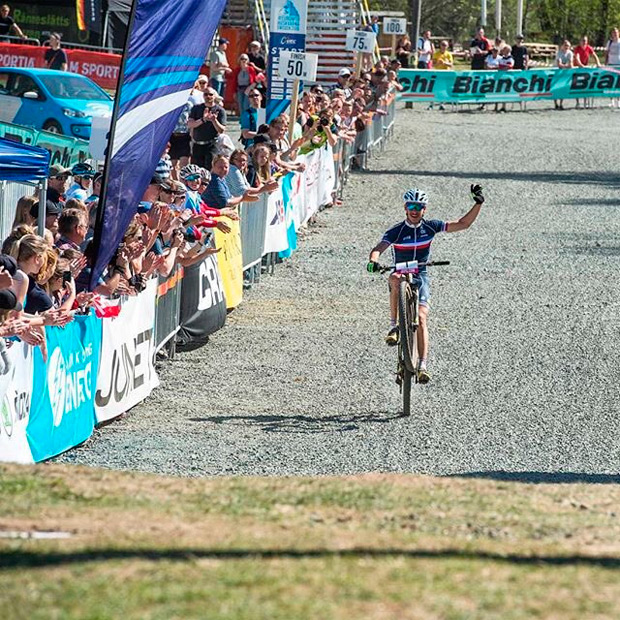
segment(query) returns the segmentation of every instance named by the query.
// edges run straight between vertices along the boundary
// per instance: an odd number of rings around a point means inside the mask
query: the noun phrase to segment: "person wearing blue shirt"
[[[230,166],[228,158],[222,155],[216,155],[213,161],[211,172],[211,179],[206,189],[202,195],[203,201],[210,207],[220,209],[227,207],[233,207],[244,201],[251,195],[250,190],[246,190],[242,195],[233,197],[225,179],[229,172]]]
[[[378,244],[371,251],[367,269],[371,274],[380,271],[378,260],[381,254],[390,247],[394,248],[394,263],[409,261],[427,262],[430,258],[430,248],[436,234],[442,232],[456,232],[468,229],[475,221],[485,200],[480,185],[471,185],[471,189],[474,205],[463,217],[456,221],[428,220],[424,218],[428,201],[428,197],[426,193],[416,188],[407,191],[403,196],[406,216],[405,220],[389,229]],[[430,299],[430,282],[425,265],[419,268],[419,328],[417,332],[417,342],[419,357],[417,374],[419,383],[428,383],[430,376],[427,369],[428,341],[427,319]],[[386,343],[391,346],[398,344],[399,338],[399,330],[397,324],[397,315],[399,286],[402,274],[392,273],[389,278],[390,294],[390,328],[386,337]]]
[[[245,148],[247,149],[254,144],[254,139],[256,135],[258,126],[258,112],[261,106],[262,95],[257,89],[252,89],[248,96],[250,104],[250,107],[243,111],[240,118],[241,136],[241,140]]]

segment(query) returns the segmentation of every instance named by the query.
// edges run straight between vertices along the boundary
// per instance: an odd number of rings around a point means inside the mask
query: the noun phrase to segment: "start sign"
[[[289,80],[301,80],[311,82],[316,81],[318,61],[318,55],[311,53],[288,51],[283,51],[280,53],[279,68],[279,77]]]

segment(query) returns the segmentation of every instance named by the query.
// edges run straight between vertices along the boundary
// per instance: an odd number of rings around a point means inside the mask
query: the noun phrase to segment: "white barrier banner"
[[[32,348],[24,343],[15,341],[7,353],[9,366],[1,366],[4,374],[0,375],[0,460],[25,464],[34,462],[31,450],[28,443],[26,429],[28,425],[32,392],[33,362]]]
[[[322,170],[322,160],[321,162],[322,149],[311,152],[306,155],[306,159],[305,180],[306,184],[305,191],[305,205],[303,216],[301,222],[304,223],[318,211],[319,207],[320,186],[322,182],[321,176]]]
[[[121,312],[117,318],[103,320],[103,327],[100,362],[95,400],[96,422],[100,423],[117,417],[146,398],[159,383],[154,366],[154,352],[155,348],[154,333],[157,286],[157,278],[152,278],[143,292],[123,302]]]
[[[282,189],[278,185],[278,189],[269,194],[268,200],[267,217],[267,225],[265,237],[264,252],[266,253],[286,251],[289,247],[285,217]]]
[[[326,145],[320,152],[321,167],[320,174],[320,181],[318,195],[318,207],[323,206],[332,202],[332,195],[335,185],[335,169],[333,151],[332,147],[330,145]]]

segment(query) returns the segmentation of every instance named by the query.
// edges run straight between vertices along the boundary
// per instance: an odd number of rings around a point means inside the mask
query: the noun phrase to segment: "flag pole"
[[[123,80],[128,54],[128,48],[135,18],[136,7],[139,0],[132,0],[131,9],[128,21],[122,57],[118,75],[117,87],[108,136],[107,148],[100,193],[98,201],[93,238],[94,251],[91,255],[94,263],[100,252],[104,221],[106,193],[109,179],[109,173],[112,156],[111,148],[114,142],[116,128],[121,101]],[[94,272],[91,272],[91,280],[89,286],[89,290],[93,290],[96,285],[92,276]]]

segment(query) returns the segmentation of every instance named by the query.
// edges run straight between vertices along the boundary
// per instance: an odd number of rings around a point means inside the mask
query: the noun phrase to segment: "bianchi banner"
[[[21,463],[33,463],[34,461],[27,438],[27,428],[30,410],[30,403],[32,395],[33,359],[32,348],[22,342],[14,342],[8,351],[0,369],[0,461],[5,461]]]
[[[146,398],[159,383],[154,366],[155,339],[154,334],[156,299],[158,282],[156,278],[152,278],[143,292],[124,301],[118,318],[104,319],[101,350],[101,363],[97,380],[95,400],[96,422],[100,423],[117,417]]]
[[[409,101],[432,101],[448,103],[515,102],[534,100],[565,99],[600,97],[620,97],[620,70],[610,67],[596,68],[566,69],[538,69],[522,71],[465,71],[461,72],[405,69],[399,72],[399,80],[404,88],[400,95],[402,99]]]

